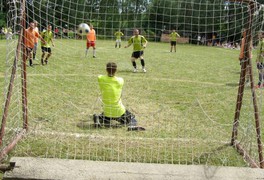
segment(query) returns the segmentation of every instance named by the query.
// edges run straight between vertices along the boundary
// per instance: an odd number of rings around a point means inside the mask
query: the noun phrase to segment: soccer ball
[[[77,33],[82,36],[82,35],[86,35],[88,32],[89,34],[90,28],[86,23],[82,23],[80,24],[79,24],[78,28]]]

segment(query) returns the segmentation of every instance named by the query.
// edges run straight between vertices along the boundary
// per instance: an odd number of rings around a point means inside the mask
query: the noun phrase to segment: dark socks
[[[141,63],[142,67],[145,67],[145,64],[144,59],[141,59]]]
[[[136,62],[134,61],[133,60],[132,64],[135,69],[136,69],[137,65],[136,67]]]

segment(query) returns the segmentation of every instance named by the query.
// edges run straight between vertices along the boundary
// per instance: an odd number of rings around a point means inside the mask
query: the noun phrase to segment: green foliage
[[[248,21],[248,7],[246,3],[232,2],[226,4],[225,0],[216,1],[212,0],[192,0],[188,1],[184,0],[151,0],[128,0],[124,1],[114,0],[80,0],[76,4],[66,0],[52,0],[48,1],[34,1],[32,5],[27,6],[28,10],[27,21],[37,20],[42,27],[51,22],[54,27],[58,25],[61,29],[64,28],[74,30],[78,24],[84,22],[89,23],[93,23],[98,33],[106,38],[112,38],[115,30],[119,28],[124,29],[130,29],[137,28],[145,30],[150,30],[156,34],[149,38],[156,40],[156,37],[160,37],[162,31],[167,30],[176,29],[178,33],[193,40],[198,38],[196,38],[199,33],[203,33],[211,37],[213,32],[220,37],[225,36],[231,41],[239,41],[241,34],[241,29],[245,26]],[[260,13],[258,19],[253,23],[256,23],[254,29],[259,32],[263,17],[263,13]],[[3,15],[7,14],[8,7],[5,7],[0,15],[0,26],[5,24],[5,18]],[[264,1],[258,1],[261,3]]]
[[[4,12],[0,12],[0,29],[2,27],[6,27],[6,17]]]

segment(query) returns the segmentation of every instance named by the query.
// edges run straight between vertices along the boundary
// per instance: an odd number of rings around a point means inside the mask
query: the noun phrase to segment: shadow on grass
[[[214,161],[214,159],[218,159],[217,158],[220,154],[225,152],[228,148],[232,148],[231,143],[227,143],[223,145],[215,148],[216,149],[213,149],[209,152],[200,154],[198,157],[194,158],[193,162],[199,164],[208,164],[209,161]]]
[[[110,125],[106,124],[100,125],[101,126],[94,124],[94,123],[90,121],[84,121],[86,120],[82,121],[81,121],[77,123],[77,127],[79,127],[81,129],[108,129],[112,128],[116,129],[117,128],[121,128],[125,126],[117,123],[112,123],[112,121]]]

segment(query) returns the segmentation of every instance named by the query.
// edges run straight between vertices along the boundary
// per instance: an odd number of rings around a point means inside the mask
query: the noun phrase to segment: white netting
[[[12,152],[10,156],[27,156],[116,161],[185,164],[201,164],[235,166],[247,166],[243,159],[230,145],[235,111],[240,73],[240,67],[238,59],[242,29],[246,28],[249,21],[249,7],[248,2],[242,3],[238,1],[174,0],[131,1],[127,0],[80,0],[76,1],[64,0],[29,1],[26,6],[26,27],[34,20],[38,20],[40,32],[45,28],[47,24],[51,24],[54,31],[57,27],[59,31],[54,40],[55,47],[51,47],[52,54],[47,65],[42,66],[40,62],[41,56],[40,42],[33,67],[27,67],[28,120],[29,130],[26,136],[16,147]],[[110,61],[116,61],[118,68],[117,76],[123,77],[125,81],[122,99],[125,107],[135,114],[139,124],[147,129],[145,132],[128,132],[126,128],[108,128],[96,129],[91,126],[92,122],[91,115],[102,111],[97,80],[98,74],[105,74],[105,64]],[[252,157],[258,162],[258,155],[252,94],[250,88],[246,87],[244,93],[238,132],[238,139]],[[8,144],[23,127],[21,93],[21,57],[18,63],[8,114],[6,132],[1,150]],[[4,95],[6,96],[18,40],[18,35],[21,29],[21,6],[19,2],[9,1],[8,26],[13,29],[13,38],[6,43],[1,41],[1,52],[8,46],[6,61],[6,75],[4,89]],[[124,49],[127,39],[132,35],[133,28],[138,28],[149,42],[144,54],[145,58],[147,73],[132,73],[132,66],[130,59],[132,48]],[[92,58],[92,49],[89,49],[87,58],[85,57],[86,39],[75,34],[76,29],[80,23],[93,24],[97,34],[96,49],[96,58]],[[257,35],[262,27],[263,11],[258,3],[253,3],[255,7],[255,13],[251,27],[253,45],[257,47],[258,41]],[[166,43],[172,29],[176,29],[180,36],[177,45],[177,53],[170,53],[170,44]],[[114,34],[119,28],[124,34],[122,41],[122,48],[115,48],[115,39]],[[262,89],[256,89],[259,111],[263,112],[262,99]],[[253,57],[252,62],[255,84],[258,77],[255,65],[256,52],[253,48]],[[140,69],[140,60],[137,64]]]

